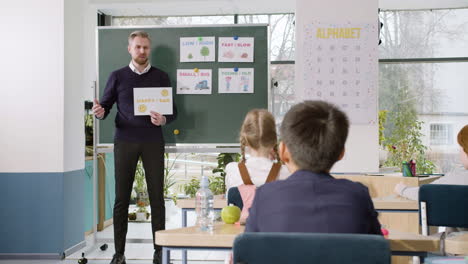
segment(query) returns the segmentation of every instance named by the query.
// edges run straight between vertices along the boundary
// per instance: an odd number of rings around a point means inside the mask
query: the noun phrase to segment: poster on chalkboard
[[[254,93],[254,68],[220,68],[218,75],[219,79],[218,80],[218,93]]]
[[[212,69],[177,69],[177,94],[212,94]]]
[[[215,61],[215,37],[184,37],[180,39],[180,62],[211,62]]]
[[[218,62],[253,62],[254,52],[254,38],[250,37],[220,37],[218,45]]]

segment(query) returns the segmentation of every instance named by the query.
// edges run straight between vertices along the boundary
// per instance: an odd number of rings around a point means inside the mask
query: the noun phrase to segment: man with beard
[[[134,116],[133,88],[156,87],[171,87],[170,80],[166,73],[151,65],[149,61],[151,40],[148,34],[142,31],[134,31],[128,38],[128,51],[131,56],[131,61],[129,65],[115,71],[110,74],[105,90],[100,102],[96,99],[94,100],[93,113],[99,119],[105,119],[109,113],[114,103],[117,102],[117,114],[115,120],[116,129],[114,139],[115,185],[115,201],[113,213],[115,253],[110,264],[125,264],[124,252],[128,223],[128,209],[137,163],[141,156],[145,172],[151,209],[151,217],[153,240],[156,231],[165,229],[165,209],[163,193],[164,177],[164,151],[165,145],[161,127],[173,121],[177,115],[177,109],[173,103],[173,115],[162,115],[152,110],[150,116]],[[161,248],[153,243],[155,249],[153,263],[161,263]]]

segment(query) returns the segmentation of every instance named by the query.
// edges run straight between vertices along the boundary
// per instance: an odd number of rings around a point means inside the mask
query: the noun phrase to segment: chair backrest
[[[419,190],[419,200],[421,225],[423,226],[423,234],[428,235],[428,226],[464,227],[468,228],[468,186],[462,185],[449,185],[427,184],[421,186]]]
[[[383,236],[375,235],[353,234],[292,233],[251,233],[247,232],[236,237],[233,247],[233,259],[235,264],[245,263],[246,264],[282,264],[286,263],[305,264],[315,263],[326,264],[341,264],[345,263],[374,264],[391,264],[391,253],[389,243]]]
[[[243,203],[241,195],[238,189],[238,187],[231,187],[228,191],[228,196],[227,201],[228,205],[231,204],[233,204],[240,208],[242,211],[243,206]]]

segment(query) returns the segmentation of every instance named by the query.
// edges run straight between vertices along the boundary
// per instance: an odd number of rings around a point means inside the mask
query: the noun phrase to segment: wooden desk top
[[[445,242],[446,252],[453,254],[464,255],[468,255],[468,233],[466,232],[459,232],[455,233],[452,233],[448,235]]]
[[[212,233],[200,231],[198,226],[166,230],[156,232],[156,244],[163,246],[186,247],[198,247],[231,248],[234,240],[236,236],[244,232],[245,226],[231,225],[220,223],[216,223]],[[395,231],[391,230],[388,238],[390,242],[391,251],[412,251],[431,252],[439,250],[439,240],[437,237],[425,236],[414,234]],[[465,236],[460,236],[446,244],[446,251],[452,253],[452,249],[461,251],[466,254],[468,251],[468,234]]]
[[[382,209],[405,210],[418,210],[418,202],[393,195],[385,197],[373,198],[374,206],[376,210]],[[188,199],[177,199],[177,206],[180,208],[191,209],[195,209],[195,198],[190,198]],[[214,200],[214,209],[222,209],[227,205],[227,201],[224,197],[224,195],[220,196],[216,196]]]
[[[404,177],[399,174],[394,174],[378,176],[366,175],[354,175],[336,174],[332,176],[339,179],[342,178],[361,183],[368,187],[369,193],[372,198],[388,196],[394,194],[394,186],[400,182],[410,187],[415,187],[423,185],[431,182],[441,177],[440,176],[418,177]]]
[[[231,248],[234,240],[237,235],[244,232],[245,226],[220,223],[216,223],[212,233],[200,231],[199,226],[194,226],[169,230],[157,231],[156,234],[156,244],[163,246],[176,246],[199,247],[210,247]]]
[[[432,252],[439,251],[439,243],[440,241],[438,237],[426,236],[416,234],[401,232],[393,230],[390,230],[387,238],[390,242],[390,247],[392,251],[413,251],[428,252]]]

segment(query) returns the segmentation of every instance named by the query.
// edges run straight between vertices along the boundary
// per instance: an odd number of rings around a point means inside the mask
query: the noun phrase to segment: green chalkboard
[[[174,100],[178,109],[178,117],[176,121],[163,127],[166,143],[213,144],[237,143],[240,126],[246,113],[253,108],[268,108],[268,93],[269,81],[268,58],[268,25],[227,25],[223,26],[169,27],[124,28],[104,27],[98,27],[98,50],[99,94],[102,96],[109,74],[113,71],[129,64],[130,58],[127,49],[127,37],[133,30],[144,30],[150,34],[152,42],[151,64],[156,67],[168,73],[172,83]],[[235,68],[254,68],[254,94],[218,94],[218,68]],[[177,69],[212,69],[212,95],[190,95],[176,94],[176,77]],[[218,37],[254,37],[254,63],[244,63],[218,62]],[[180,37],[211,37],[216,37],[216,62],[199,62],[181,63],[179,57]],[[99,143],[113,143],[116,107],[114,106],[106,120],[99,121]],[[181,131],[177,136],[173,134],[174,129]]]

